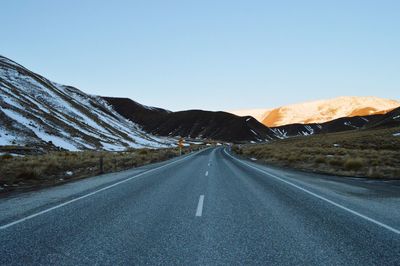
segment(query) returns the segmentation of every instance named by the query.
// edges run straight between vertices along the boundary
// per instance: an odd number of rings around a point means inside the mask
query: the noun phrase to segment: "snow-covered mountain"
[[[123,150],[129,147],[135,148],[148,147],[165,147],[173,144],[171,139],[152,136],[142,131],[138,125],[128,120],[116,112],[106,101],[99,97],[89,95],[73,87],[61,85],[51,81],[0,55],[0,145],[15,145],[32,147],[55,148],[59,147],[68,150],[101,149],[108,150]]]
[[[380,98],[376,97],[364,97],[348,96],[346,97],[340,97],[332,99],[315,101],[289,105],[273,109],[259,109],[232,111],[231,113],[241,116],[245,116],[249,115],[254,117],[265,125],[270,127],[274,127],[298,123],[300,124],[321,123],[344,117],[362,116],[385,113],[400,106],[400,101]]]

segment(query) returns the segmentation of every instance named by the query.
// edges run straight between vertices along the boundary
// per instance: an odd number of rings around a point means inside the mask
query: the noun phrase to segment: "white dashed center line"
[[[206,170],[205,176],[208,176],[209,172],[207,171]]]
[[[196,212],[196,216],[198,217],[202,216],[203,206],[204,199],[204,195],[200,195],[200,196]]]

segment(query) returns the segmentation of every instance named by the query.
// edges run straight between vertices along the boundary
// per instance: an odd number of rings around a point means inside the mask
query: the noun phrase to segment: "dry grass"
[[[271,142],[267,144],[262,144],[235,146],[234,149],[237,153],[246,157],[254,157],[266,163],[306,170],[333,174],[377,178],[400,178],[400,137],[394,137],[393,133],[400,132],[400,127],[388,129],[360,130],[347,132],[326,134],[304,137],[299,137]]]
[[[151,163],[159,162],[165,160],[175,157],[179,155],[178,149],[139,149],[123,152],[103,152],[95,151],[73,152],[56,151],[47,153],[42,155],[28,155],[21,157],[17,157],[6,154],[0,155],[0,186],[4,192],[16,189],[56,184],[72,180],[96,175],[101,173],[100,162],[102,157],[103,165],[103,173],[107,173],[119,171],[141,166]],[[188,148],[183,150],[183,154],[190,151]],[[192,147],[192,150],[196,150],[201,147]]]

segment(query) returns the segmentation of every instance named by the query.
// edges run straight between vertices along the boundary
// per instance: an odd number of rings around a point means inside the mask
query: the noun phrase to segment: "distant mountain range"
[[[73,87],[57,84],[0,55],[0,146],[13,145],[49,149],[84,150],[89,149],[120,150],[147,147],[151,148],[175,146],[178,137],[183,137],[190,141],[213,140],[231,142],[262,142],[291,137],[369,128],[396,126],[400,126],[400,108],[393,109],[400,106],[399,102],[371,97],[344,97],[326,101],[321,101],[278,108],[273,110],[255,113],[259,121],[251,116],[239,116],[226,112],[215,112],[199,110],[192,110],[173,112],[160,108],[145,106],[132,100],[124,98],[104,97],[89,95]],[[290,121],[297,121],[292,124],[285,124]],[[388,108],[394,110],[387,112]],[[264,125],[270,123],[271,127]],[[286,125],[274,126],[278,124]]]
[[[163,136],[181,136],[186,138],[199,139],[210,139],[235,142],[241,142],[250,141],[259,142],[298,136],[305,136],[323,133],[331,133],[359,129],[366,129],[378,127],[400,126],[400,107],[386,113],[361,116],[343,117],[322,123],[316,123],[302,124],[298,123],[274,127],[268,127],[261,124],[254,118],[250,116],[245,116],[241,117],[225,112],[214,112],[198,110],[193,110],[174,112],[154,107],[145,106],[126,98],[121,98],[103,97],[119,114],[139,125],[146,131],[152,134]]]
[[[241,116],[252,116],[265,125],[269,127],[276,127],[293,124],[308,124],[323,123],[344,117],[367,116],[377,114],[384,114],[400,106],[400,101],[379,98],[377,97],[360,97],[350,96],[348,97],[340,97],[332,99],[315,101],[290,105],[280,107],[273,109],[259,109],[232,111],[231,113]]]

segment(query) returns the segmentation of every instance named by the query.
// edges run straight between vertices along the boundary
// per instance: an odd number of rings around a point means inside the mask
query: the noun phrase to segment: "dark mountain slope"
[[[278,134],[281,134],[287,137],[296,136],[306,135],[310,135],[322,133],[329,133],[345,131],[357,129],[362,128],[370,121],[363,117],[349,117],[351,118],[344,117],[327,122],[323,123],[299,124],[292,124],[276,127],[270,128]]]
[[[179,136],[191,138],[205,138],[224,141],[230,141],[234,142],[243,141],[262,141],[276,139],[276,134],[251,116],[241,117],[225,112],[215,112],[199,110],[192,110],[176,112],[172,112],[158,108],[148,107],[126,98],[119,98],[103,97],[117,112],[126,118],[136,123],[141,125],[144,130],[155,135],[166,136]]]
[[[159,123],[163,119],[172,112],[164,109],[146,106],[127,98],[103,97],[101,97],[105,100],[111,105],[112,105],[119,114],[132,121],[137,123],[147,130],[153,128],[153,126],[149,126]]]
[[[365,127],[368,128],[384,128],[391,127],[400,126],[400,107],[399,107],[383,115],[378,115],[376,119],[370,121]]]
[[[345,117],[336,119],[328,122],[323,123],[301,124],[293,124],[270,128],[277,134],[280,134],[286,137],[298,136],[305,135],[310,135],[322,133],[330,133],[339,132],[357,129],[362,129],[389,127],[400,126],[400,108],[397,108],[385,114],[378,114],[366,116]]]

